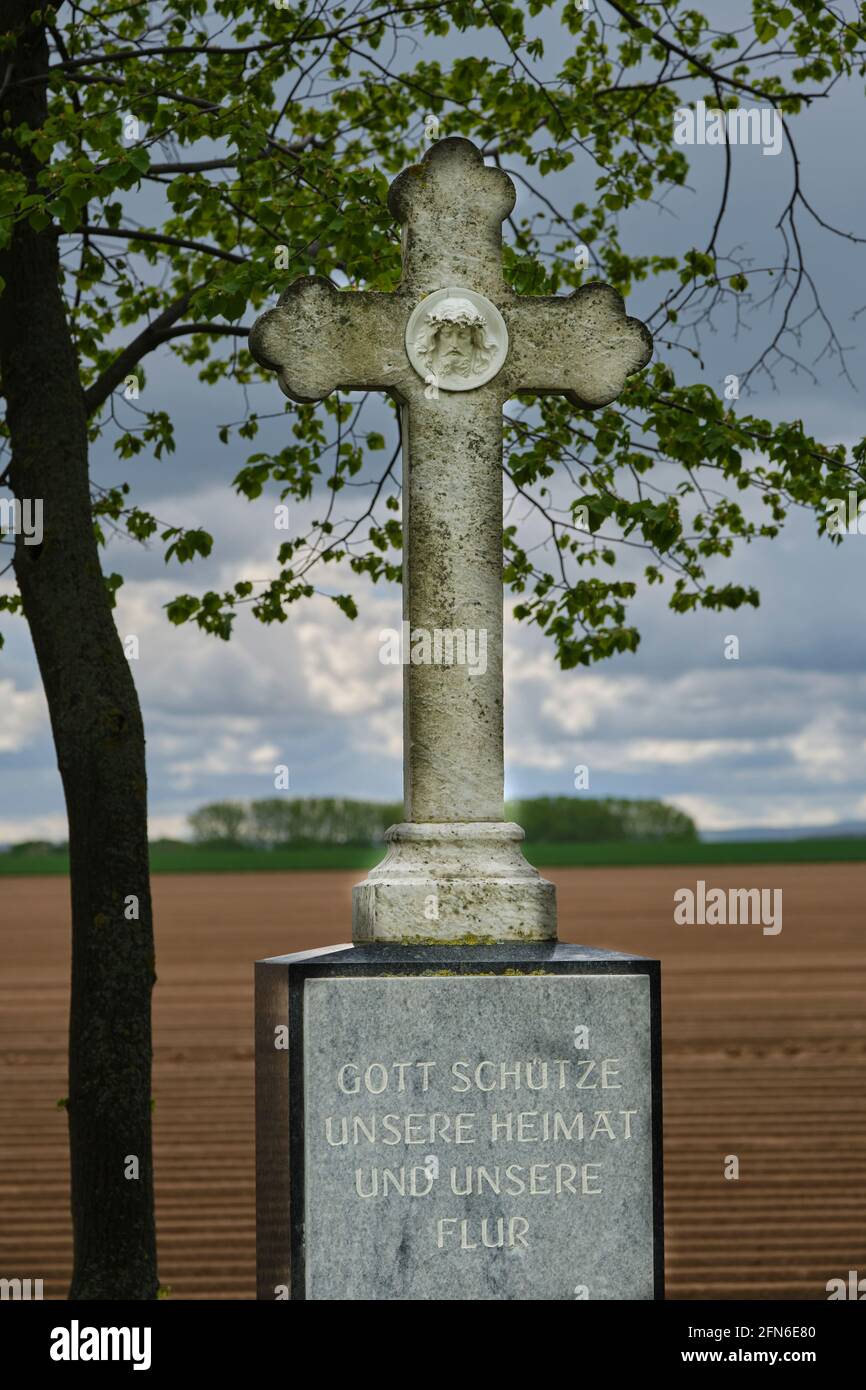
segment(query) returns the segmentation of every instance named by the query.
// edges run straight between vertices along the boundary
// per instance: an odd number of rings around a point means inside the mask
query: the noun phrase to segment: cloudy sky
[[[866,537],[848,536],[839,549],[816,539],[809,517],[796,517],[775,542],[756,543],[719,573],[761,589],[761,609],[723,615],[673,615],[661,590],[641,594],[633,611],[643,636],[639,652],[584,670],[561,673],[545,638],[509,619],[506,625],[506,790],[509,795],[572,794],[575,764],[590,767],[590,794],[663,797],[691,813],[704,830],[822,824],[866,818],[866,676],[861,591]],[[275,764],[288,765],[292,792],[397,799],[401,793],[401,671],[379,662],[379,632],[400,622],[400,592],[345,579],[333,587],[355,590],[361,616],[352,624],[323,595],[296,609],[283,627],[263,628],[244,613],[229,644],[166,621],[163,606],[178,592],[227,587],[239,578],[268,579],[282,534],[274,531],[273,494],[248,504],[229,486],[249,449],[217,441],[217,426],[243,415],[243,402],[233,386],[204,387],[166,351],[147,360],[146,405],[169,410],[177,423],[177,453],[118,464],[108,438],[95,449],[93,475],[103,485],[130,480],[135,499],[165,521],[204,526],[215,535],[214,555],[194,568],[163,563],[161,550],[112,539],[105,567],[125,574],[117,611],[119,631],[138,636],[140,654],[134,668],[146,720],[153,834],[184,834],[187,813],[207,800],[272,795]],[[854,442],[863,435],[864,328],[863,249],[803,221],[805,249],[825,307],[848,354],[849,383],[832,357],[814,365],[818,381],[782,368],[774,381],[756,377],[741,406],[773,419],[802,418],[807,429],[828,441]],[[45,705],[26,626],[4,616],[5,649],[0,654],[0,842],[65,834],[63,803]],[[854,86],[838,86],[829,101],[794,121],[808,195],[825,220],[862,234],[862,178],[853,176],[863,99]],[[780,259],[776,222],[790,193],[791,152],[768,158],[757,148],[735,148],[733,198],[719,243],[764,266]],[[717,206],[723,152],[708,148],[687,151],[693,162],[691,185],[668,198],[663,208],[643,206],[622,222],[625,246],[661,252],[706,244]],[[677,372],[720,385],[728,373],[744,372],[766,342],[773,319],[756,311],[738,337],[726,321],[702,344],[703,366]],[[548,180],[547,191],[563,205],[592,195],[592,172],[577,166]],[[647,316],[662,296],[659,283],[638,288],[629,312]],[[283,401],[272,380],[253,388],[256,409],[280,411]],[[825,343],[815,320],[804,328],[803,359],[811,363]],[[272,421],[254,447],[286,438],[289,420]],[[725,637],[739,637],[739,661],[724,660]],[[387,422],[386,407],[374,404],[367,427]],[[292,513],[297,526],[322,507]],[[521,190],[518,213],[531,207]]]

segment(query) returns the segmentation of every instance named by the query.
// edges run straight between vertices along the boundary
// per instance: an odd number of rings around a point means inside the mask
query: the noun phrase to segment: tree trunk
[[[32,546],[17,536],[14,565],[45,689],[69,821],[72,935],[68,1119],[70,1138],[74,1266],[71,1299],[151,1299],[157,1290],[150,1109],[151,1024],[150,1001],[155,976],[148,856],[143,725],[134,684],[114,622],[94,535],[89,486],[86,411],[77,360],[60,286],[56,227],[37,232],[20,223],[0,256],[0,272],[7,283],[0,305],[0,362],[12,451],[7,481],[16,498],[42,501],[43,540]],[[11,9],[18,43],[2,57],[14,63],[13,78],[0,103],[12,115],[5,130],[42,125],[46,109],[46,85],[16,82],[46,72],[49,54],[43,30],[30,24],[31,0],[16,0]],[[29,151],[17,149],[7,137],[0,156],[21,168],[34,188],[38,166]]]

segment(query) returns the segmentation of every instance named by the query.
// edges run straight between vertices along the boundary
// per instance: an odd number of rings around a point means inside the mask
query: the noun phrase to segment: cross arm
[[[640,320],[626,316],[623,298],[609,285],[593,282],[581,287],[568,297],[512,298],[507,308],[503,307],[512,346],[502,376],[508,396],[524,390],[547,394],[563,394],[577,406],[593,408],[610,404],[621,393],[627,377],[649,363],[654,345],[648,329]]]
[[[297,279],[281,296],[276,306],[260,315],[250,332],[249,349],[259,364],[278,373],[279,386],[288,397],[301,403],[322,400],[336,389],[360,389],[397,390],[407,371],[403,332],[407,310],[400,295],[342,290],[325,277],[315,276]]]

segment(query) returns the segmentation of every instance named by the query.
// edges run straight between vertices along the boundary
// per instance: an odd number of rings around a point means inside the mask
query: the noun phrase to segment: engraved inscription
[[[407,976],[315,979],[305,985],[305,1219],[308,1298],[574,1299],[576,1272],[596,1297],[652,1298],[652,1236],[649,993],[646,976],[572,975],[505,977]],[[591,1040],[588,1056],[574,1056],[575,1016]]]

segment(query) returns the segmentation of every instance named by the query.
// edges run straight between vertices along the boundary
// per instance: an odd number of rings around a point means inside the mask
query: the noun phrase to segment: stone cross
[[[430,147],[422,162],[403,171],[390,186],[388,207],[403,227],[403,275],[395,293],[344,291],[322,276],[300,278],[253,325],[248,346],[259,364],[276,371],[283,393],[299,402],[317,402],[336,390],[382,390],[400,403],[403,433],[404,631],[409,631],[413,657],[404,667],[404,758],[405,822],[388,831],[389,853],[354,894],[354,940],[451,942],[552,939],[556,937],[555,892],[524,860],[520,847],[523,831],[503,820],[502,568],[503,562],[502,409],[517,392],[558,393],[584,408],[608,405],[652,355],[652,339],[644,324],[626,316],[621,296],[609,285],[591,282],[565,297],[522,297],[507,286],[501,264],[501,224],[515,206],[515,188],[505,172],[485,164],[480,151],[468,139],[447,138]]]

